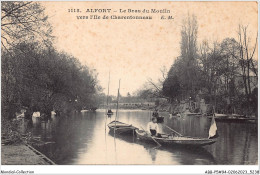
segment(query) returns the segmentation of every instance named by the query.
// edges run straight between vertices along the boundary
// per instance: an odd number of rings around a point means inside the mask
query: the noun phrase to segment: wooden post
[[[107,117],[108,110],[108,104],[109,92],[110,78],[110,70],[109,72],[109,76],[108,87],[107,100],[107,111],[105,113],[106,120],[105,123],[105,133],[106,131],[107,118],[108,116]]]
[[[116,124],[116,122],[118,114],[118,107],[119,99],[120,85],[120,79],[119,81],[119,85],[117,99],[117,106],[115,120],[114,132],[114,136],[115,136]]]

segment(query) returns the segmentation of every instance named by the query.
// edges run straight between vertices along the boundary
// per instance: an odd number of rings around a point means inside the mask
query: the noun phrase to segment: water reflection
[[[190,148],[178,146],[167,146],[165,145],[161,147],[159,147],[154,143],[142,141],[138,139],[136,139],[136,137],[131,136],[115,135],[115,138],[122,140],[126,141],[125,142],[138,144],[143,146],[143,148],[147,151],[150,156],[153,163],[156,162],[157,156],[159,157],[162,156],[162,152],[163,152],[171,153],[170,157],[171,156],[175,162],[177,158],[177,160],[182,164],[190,165],[197,164],[216,164],[216,162],[214,158],[211,153],[206,150],[205,148],[201,147],[194,148],[188,147]],[[114,137],[114,133],[113,132],[109,132],[110,136]],[[158,164],[160,164],[159,161]]]
[[[126,136],[116,135],[114,138],[114,133],[109,133],[109,129],[105,127],[105,123],[114,120],[114,117],[105,119],[105,111],[99,111],[95,112],[75,113],[68,117],[52,117],[52,119],[46,122],[42,122],[34,118],[32,122],[33,126],[32,128],[25,126],[26,129],[32,131],[35,138],[36,136],[43,141],[51,144],[46,144],[37,148],[44,153],[58,164],[175,164],[173,165],[182,164],[189,165],[198,164],[256,164],[258,160],[257,157],[257,124],[241,123],[223,123],[217,122],[218,131],[220,136],[215,144],[196,149],[176,147],[166,147],[154,148],[157,144],[143,142],[132,136]],[[168,113],[162,113],[165,117],[165,124],[185,135],[200,137],[208,137],[208,131],[211,121],[204,117],[187,116],[183,118],[175,117],[169,118]],[[149,111],[123,110],[119,112],[119,120],[123,122],[128,123],[140,128],[141,127],[145,128],[150,119]],[[162,125],[158,125],[163,132],[170,133],[171,131]]]

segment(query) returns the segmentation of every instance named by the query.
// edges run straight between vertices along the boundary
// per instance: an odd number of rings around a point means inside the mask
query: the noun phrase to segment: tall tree
[[[196,16],[194,15],[190,16],[189,13],[187,18],[183,20],[183,23],[181,33],[181,57],[183,61],[185,68],[182,72],[184,76],[183,81],[182,80],[185,89],[190,96],[194,96],[195,90],[196,90],[196,86],[198,86],[197,78],[198,74],[197,59],[197,34],[198,28]]]

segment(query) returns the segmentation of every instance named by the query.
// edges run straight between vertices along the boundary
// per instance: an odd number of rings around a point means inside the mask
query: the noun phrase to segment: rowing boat
[[[107,125],[110,130],[110,132],[114,132],[118,134],[133,134],[135,129],[137,128],[133,126],[122,122],[117,121],[113,121],[111,122]]]
[[[253,117],[245,117],[244,115],[232,114],[231,115],[215,116],[215,120],[221,122],[249,122],[247,121],[252,122],[256,122],[257,120],[257,118]],[[208,116],[208,119],[211,119],[212,117],[213,116]]]
[[[110,117],[113,115],[113,112],[107,112],[107,116]]]
[[[161,134],[160,133],[161,137],[152,137],[149,135],[143,130],[136,129],[135,131],[138,139],[145,141],[155,142],[153,140],[153,139],[157,141],[159,143],[163,145],[174,145],[193,146],[201,146],[210,145],[216,142],[216,139],[201,138],[197,137],[179,136],[175,136],[167,134]]]

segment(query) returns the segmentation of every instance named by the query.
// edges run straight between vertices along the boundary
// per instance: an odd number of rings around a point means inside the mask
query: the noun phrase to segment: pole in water
[[[173,129],[168,126],[164,124],[164,126],[165,126],[169,129],[174,132],[180,136],[184,136],[183,135]]]
[[[117,106],[115,120],[114,132],[114,136],[115,136],[116,124],[116,122],[118,114],[118,106],[119,100],[120,86],[120,78],[119,81],[119,85],[117,99]]]
[[[107,118],[108,116],[107,115],[108,111],[108,107],[109,105],[108,104],[109,92],[110,78],[110,70],[109,72],[109,76],[108,87],[107,100],[107,111],[105,113],[106,120],[105,123],[105,133],[106,131]]]
[[[106,128],[107,120],[107,116],[105,112],[106,121],[105,119],[105,134],[106,132]]]
[[[135,130],[133,128],[133,143],[134,141],[134,132]]]
[[[151,138],[157,145],[161,146],[162,145],[158,142],[151,136]],[[149,136],[149,134],[142,128],[144,127],[141,127],[145,133]]]
[[[114,136],[114,145],[115,157],[115,161],[117,165],[117,157],[116,144],[116,140]]]
[[[108,105],[109,98],[108,100],[109,96],[109,92],[110,78],[110,70],[109,72],[109,76],[108,87],[107,100],[107,109],[108,111],[109,103]]]

